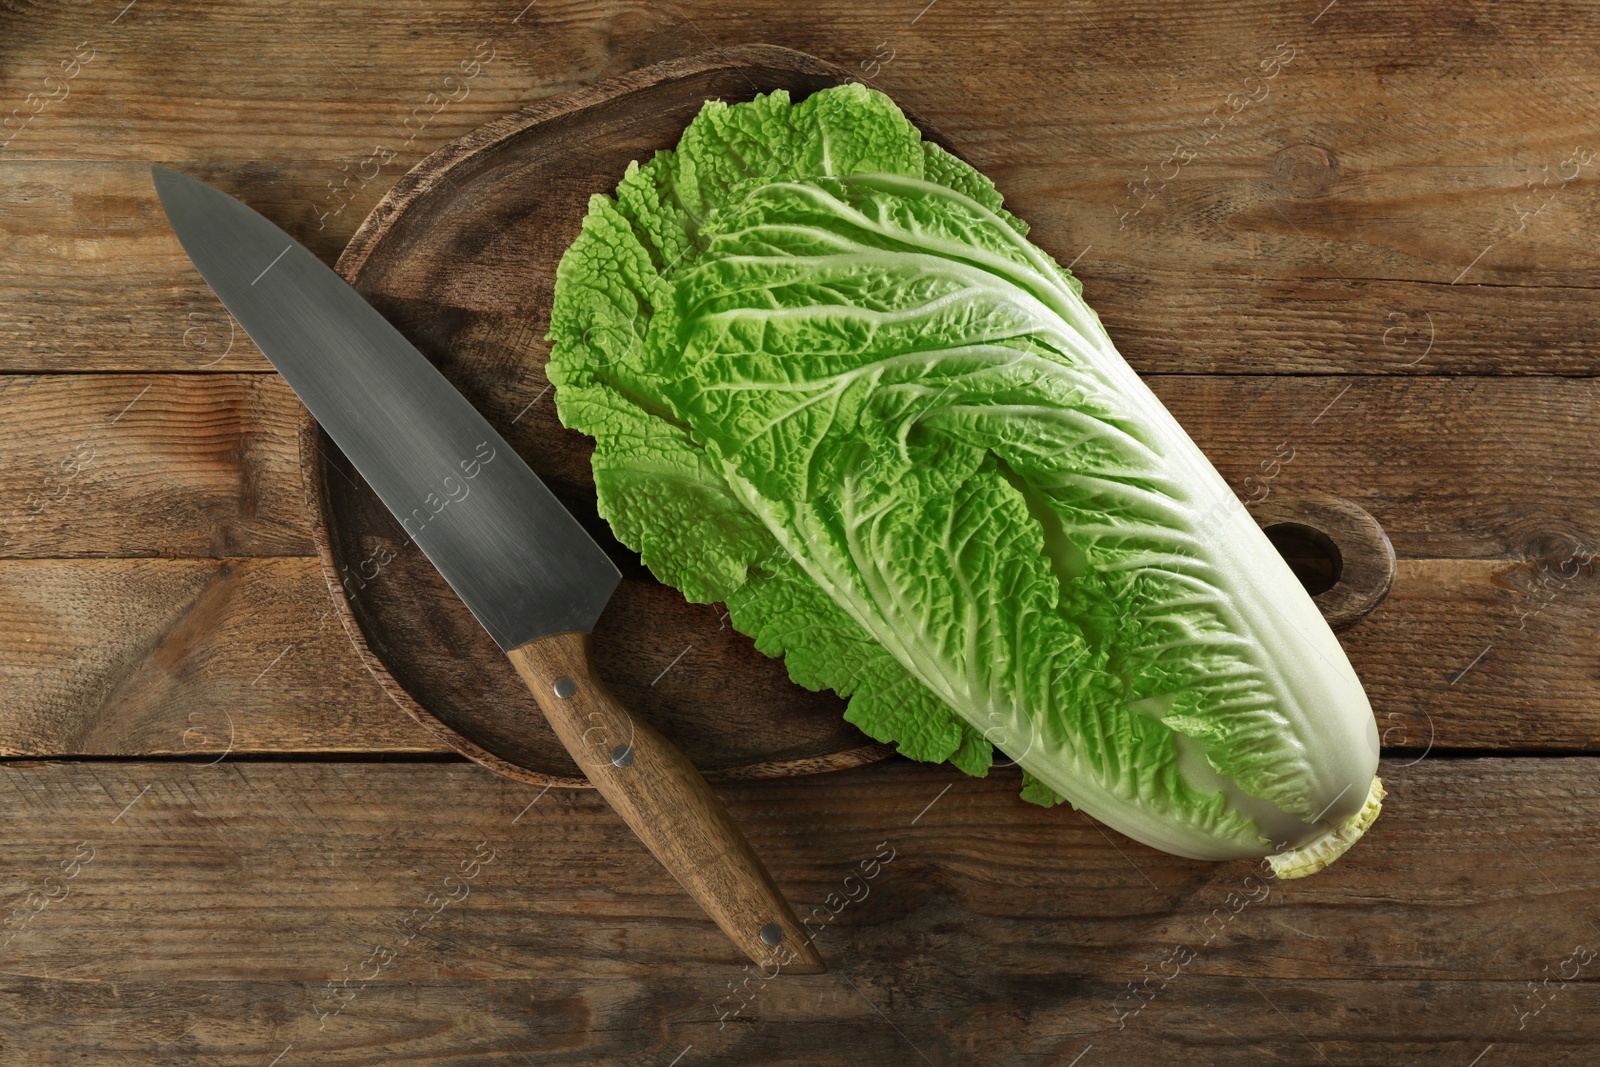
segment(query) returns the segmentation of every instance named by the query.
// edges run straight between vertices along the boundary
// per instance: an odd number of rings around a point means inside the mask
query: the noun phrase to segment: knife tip
[[[159,197],[174,187],[175,180],[181,177],[177,172],[157,164],[151,164],[149,169],[152,182],[155,187]]]
[[[149,169],[152,181],[158,192],[158,196],[163,196],[185,185],[198,184],[194,179],[176,170],[156,164],[151,164]]]

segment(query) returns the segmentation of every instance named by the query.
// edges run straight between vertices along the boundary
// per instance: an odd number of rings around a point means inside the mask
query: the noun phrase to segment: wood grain
[[[231,714],[237,753],[443,752],[447,746],[413,723],[365,673],[334,618],[316,561],[299,558],[226,561],[0,560],[0,755],[179,755],[213,759]],[[1420,751],[1426,748],[1593,751],[1600,746],[1596,693],[1600,691],[1600,591],[1594,562],[1570,555],[1564,559],[1508,561],[1401,560],[1394,590],[1370,617],[1338,635],[1372,701],[1386,747]],[[709,732],[697,708],[726,697],[729,664],[745,661],[736,646],[746,640],[727,628],[716,609],[703,605],[683,617],[681,632],[616,650],[600,662],[603,674],[633,680],[615,689],[704,768],[725,776],[772,735],[752,739]],[[814,742],[803,731],[836,728],[838,711],[824,697],[792,686],[793,708],[752,712],[771,719],[767,731],[793,731],[797,748]],[[601,630],[622,629],[626,619],[607,616]]]
[[[0,73],[0,99],[22,100],[86,34],[105,52],[1,152],[0,230],[29,253],[0,267],[2,305],[0,358],[9,369],[178,369],[210,361],[181,343],[190,312],[217,312],[165,229],[144,169],[152,160],[177,165],[244,197],[331,260],[385,188],[432,149],[522,106],[712,44],[772,40],[848,67],[937,125],[996,182],[1045,248],[1076,267],[1094,304],[1135,367],[1143,372],[1593,374],[1600,353],[1584,309],[1600,264],[1587,237],[1600,221],[1591,167],[1564,184],[1558,174],[1575,146],[1593,148],[1590,119],[1600,108],[1572,55],[1545,46],[1541,24],[1582,35],[1597,19],[1584,4],[1530,4],[1512,15],[1426,4],[1399,14],[1348,1],[1319,21],[1263,0],[1169,11],[1146,4],[1029,9],[1026,15],[933,10],[919,19],[834,2],[731,13],[688,5],[542,3],[517,21],[477,0],[450,16],[364,19],[338,9],[206,7],[173,22],[134,9],[114,26],[71,8],[40,7],[13,38],[18,61]],[[487,39],[497,56],[420,129],[412,113]],[[1145,176],[1171,172],[1175,145],[1197,153],[1131,222],[1118,214],[1146,202]],[[1270,90],[1212,134],[1205,121],[1233,92]],[[1244,84],[1283,43],[1296,53],[1274,81]],[[211,59],[193,70],[165,60],[176,48]],[[373,150],[395,153],[371,179]]]
[[[1555,0],[1478,4],[1228,0],[994,6],[608,0],[236,5],[171,2],[0,8],[0,119],[20,109],[85,39],[98,57],[0,150],[0,371],[97,376],[0,380],[0,518],[67,488],[0,549],[0,755],[98,754],[93,760],[0,762],[0,920],[89,842],[96,858],[0,952],[0,1063],[454,1064],[1104,1064],[1590,1064],[1600,1010],[1589,965],[1563,985],[1563,961],[1596,941],[1596,793],[1590,760],[1533,754],[1596,750],[1597,678],[1593,416],[1596,169],[1554,178],[1575,149],[1594,149],[1600,90],[1592,76],[1600,6]],[[935,124],[1000,188],[1040,245],[1073,268],[1118,345],[1241,492],[1344,494],[1380,518],[1401,557],[1395,590],[1374,616],[1341,635],[1379,713],[1392,798],[1372,834],[1330,871],[1245,908],[1204,944],[1247,872],[1160,856],[1068,812],[1021,805],[1006,771],[984,780],[901,761],[809,779],[716,786],[794,900],[831,916],[820,941],[835,973],[765,984],[729,962],[721,936],[592,792],[535,789],[439,758],[440,748],[373,685],[327,611],[287,437],[293,405],[184,259],[160,214],[145,168],[163,161],[243,197],[332,262],[383,192],[434,148],[517,109],[664,59],[757,40],[798,48],[848,68]],[[1119,1032],[1116,1005],[1177,946],[1202,942],[1192,964]],[[662,679],[662,706],[689,708],[717,674],[696,648]],[[1282,44],[1296,51],[1264,98],[1228,115],[1228,101]],[[487,40],[496,58],[437,114],[427,97]],[[104,421],[152,384],[67,486],[88,418]],[[828,911],[883,842],[898,849],[862,900]],[[544,385],[530,380],[478,400],[509,421]],[[1440,748],[1529,753],[1518,759],[1440,759]],[[319,753],[370,754],[372,763],[282,759]],[[1261,481],[1280,443],[1295,458]],[[1196,153],[1164,187],[1176,149]],[[710,639],[716,617],[685,623]]]
[[[1600,538],[1600,453],[1586,445],[1591,426],[1600,425],[1600,394],[1591,380],[1564,377],[1346,378],[1156,375],[1146,380],[1242,498],[1267,500],[1328,493],[1359,503],[1380,521],[1401,558],[1558,559],[1595,548]],[[309,516],[293,450],[299,403],[274,375],[0,375],[0,412],[15,432],[0,441],[0,557],[277,555],[310,553]],[[574,507],[594,509],[588,461],[580,449],[551,449],[552,439],[585,439],[560,425],[541,377],[474,399],[515,448]],[[76,478],[65,475],[87,438],[96,455]]]
[[[593,792],[539,791],[466,764],[27,764],[7,767],[0,811],[8,830],[8,905],[86,844],[94,858],[7,946],[0,1033],[43,1063],[64,1062],[69,1050],[121,1048],[130,1058],[264,1064],[292,1043],[297,1063],[492,1063],[668,1062],[692,1043],[698,1062],[932,1063],[1065,1063],[1093,1043],[1085,1063],[1321,1063],[1467,1062],[1492,1042],[1503,1057],[1575,1065],[1600,1016],[1593,981],[1551,982],[1542,1011],[1529,993],[1580,945],[1596,944],[1600,792],[1588,760],[1384,761],[1392,797],[1370,835],[1324,874],[1255,892],[1249,864],[1208,864],[1155,853],[1064,809],[1044,810],[1019,801],[1014,771],[975,781],[949,769],[897,762],[823,776],[727,786],[719,791],[797,903],[836,964],[833,974],[760,980],[731,960],[719,934]],[[1177,945],[1193,950],[1189,965],[1119,1031],[1119,997]],[[752,979],[745,1010],[731,991]]]
[[[1141,373],[1476,375],[1539,374],[1592,375],[1600,357],[1585,311],[1595,267],[1547,279],[1498,280],[1492,285],[1447,284],[1484,245],[1455,260],[1441,250],[1436,277],[1410,280],[1343,263],[1344,277],[1316,259],[1341,247],[1330,237],[1304,240],[1292,230],[1239,235],[1243,222],[1177,240],[1160,230],[1137,237],[1118,229],[1112,205],[1068,199],[1058,171],[1003,173],[1003,162],[989,172],[1045,249],[1073,267],[1124,356]],[[0,236],[20,254],[0,262],[0,371],[268,371],[271,366],[241,331],[230,342],[227,315],[184,257],[158,206],[145,162],[8,161],[0,154]],[[345,172],[372,154],[370,146],[351,149],[350,159],[252,162],[161,160],[241,198],[332,263],[366,212],[405,170],[397,161],[361,187]],[[1550,226],[1586,201],[1572,189],[1502,249],[1559,262],[1549,248]],[[1500,184],[1471,194],[1500,205],[1513,229],[1520,221],[1509,205],[1539,167],[1507,164]],[[1105,164],[1094,197],[1117,197],[1117,182],[1164,158],[1168,145],[1146,162]],[[1227,195],[1245,176],[1210,180],[1196,174],[1196,206]],[[1440,182],[1482,181],[1484,166],[1463,166]],[[1415,181],[1415,165],[1398,166],[1394,181]],[[1365,207],[1375,213],[1396,210],[1385,197]],[[1485,246],[1494,236],[1490,218],[1480,223]],[[981,147],[962,140],[963,153],[981,159]],[[1264,225],[1287,226],[1273,213]],[[960,120],[939,112],[941,126]],[[1452,232],[1442,218],[1433,232]]]
[[[439,745],[390,701],[361,665],[338,623],[314,560],[297,557],[199,561],[141,560],[13,561],[0,566],[0,755],[171,753],[204,763],[228,751],[434,751]]]
[[[275,375],[109,375],[32,375],[0,377],[0,398],[7,432],[0,453],[0,555],[15,557],[215,557],[305,555],[313,549],[293,436],[300,409],[292,391]]]

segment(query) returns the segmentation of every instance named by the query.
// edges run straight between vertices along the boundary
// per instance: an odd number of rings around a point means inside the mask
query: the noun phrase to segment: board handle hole
[[[1323,495],[1296,497],[1274,494],[1271,499],[1250,505],[1251,514],[1309,594],[1329,625],[1337,630],[1353,625],[1376,609],[1390,592],[1398,565],[1392,545],[1379,522],[1361,507],[1343,498]]]
[[[1281,522],[1264,527],[1267,537],[1282,556],[1308,593],[1314,597],[1334,587],[1340,579],[1343,569],[1342,555],[1337,544],[1325,532],[1310,526],[1293,522]]]

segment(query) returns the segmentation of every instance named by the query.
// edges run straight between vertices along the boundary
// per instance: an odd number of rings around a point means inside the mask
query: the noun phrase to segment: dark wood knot
[[[1338,163],[1329,151],[1319,146],[1307,143],[1298,143],[1287,147],[1278,152],[1273,159],[1273,185],[1281,195],[1297,199],[1308,199],[1325,195],[1340,177]]]

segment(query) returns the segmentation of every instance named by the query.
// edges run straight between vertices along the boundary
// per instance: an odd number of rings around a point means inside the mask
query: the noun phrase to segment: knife
[[[698,771],[673,744],[621,705],[596,676],[590,658],[590,632],[621,578],[615,565],[496,431],[420,352],[336,273],[276,225],[221,190],[169,169],[152,166],[153,181],[172,229],[203,278],[508,657],[567,749],[599,792],[717,924],[753,961],[797,973],[820,973],[826,968],[767,870]]]

